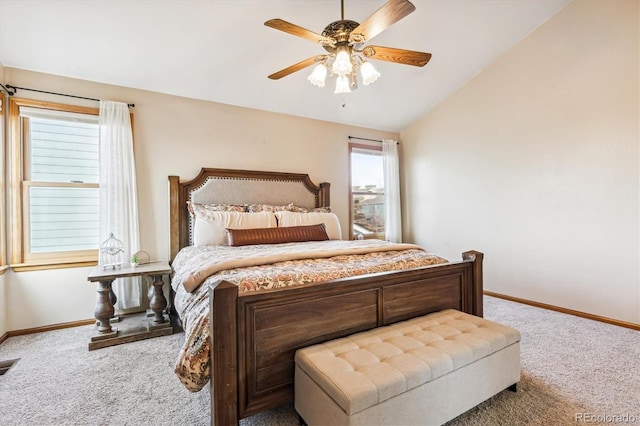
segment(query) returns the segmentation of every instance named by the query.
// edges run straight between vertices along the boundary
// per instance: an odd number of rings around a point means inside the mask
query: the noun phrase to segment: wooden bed
[[[236,424],[238,420],[292,401],[293,393],[294,353],[299,348],[444,309],[451,308],[479,316],[483,315],[482,252],[469,251],[462,254],[462,260],[443,264],[390,273],[380,273],[331,281],[324,284],[239,294],[237,285],[221,281],[210,290],[211,346],[211,423],[218,425]],[[257,203],[279,205],[292,202],[308,208],[330,206],[329,183],[323,183],[317,186],[304,174],[203,168],[194,179],[182,183],[178,176],[169,176],[171,260],[182,247],[189,245],[191,225],[185,202],[241,204]]]

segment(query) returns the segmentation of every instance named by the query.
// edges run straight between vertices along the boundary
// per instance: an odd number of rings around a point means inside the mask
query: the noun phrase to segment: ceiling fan
[[[402,49],[378,46],[363,46],[368,41],[414,11],[415,7],[409,0],[390,0],[361,23],[344,19],[344,0],[341,0],[341,19],[327,25],[321,35],[281,19],[274,19],[264,22],[266,26],[319,43],[329,54],[316,55],[269,75],[270,79],[276,80],[315,64],[316,66],[308,79],[313,85],[324,87],[327,74],[337,76],[335,93],[350,93],[352,88],[357,88],[356,70],[360,70],[362,83],[366,86],[376,81],[380,74],[367,59],[372,59],[422,67],[430,60],[432,54]]]

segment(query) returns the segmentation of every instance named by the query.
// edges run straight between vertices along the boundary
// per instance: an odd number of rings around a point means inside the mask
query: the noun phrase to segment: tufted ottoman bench
[[[454,418],[506,388],[514,390],[520,376],[520,334],[516,329],[461,312],[449,309],[298,350],[295,356],[295,408],[308,425],[439,425]]]

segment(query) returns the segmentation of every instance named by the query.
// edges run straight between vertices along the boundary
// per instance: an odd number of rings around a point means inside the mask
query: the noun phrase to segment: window
[[[351,189],[350,194],[350,235],[354,238],[385,238],[384,172],[382,151],[381,147],[359,144],[349,144]]]
[[[62,266],[75,266],[96,262],[99,244],[99,139],[98,110],[89,108],[18,99],[10,99],[11,151],[12,210],[11,266],[16,270]]]

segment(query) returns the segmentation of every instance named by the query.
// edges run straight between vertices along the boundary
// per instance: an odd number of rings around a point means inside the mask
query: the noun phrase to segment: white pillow
[[[278,227],[300,226],[324,223],[325,225],[328,237],[332,240],[341,240],[341,227],[337,215],[334,213],[326,213],[314,212],[304,213],[285,211],[279,211],[274,213],[278,221]]]
[[[197,246],[212,245],[227,245],[226,228],[239,229],[265,228],[276,227],[277,223],[274,214],[269,212],[252,213],[242,212],[210,211],[200,215],[196,209],[193,233],[193,245]]]

